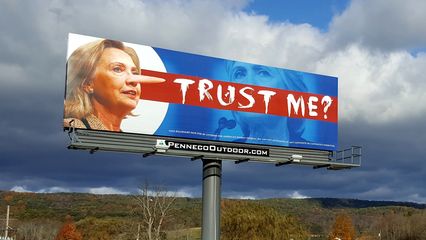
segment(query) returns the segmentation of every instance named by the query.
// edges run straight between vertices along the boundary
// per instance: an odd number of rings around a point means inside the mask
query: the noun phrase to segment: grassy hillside
[[[20,193],[4,191],[0,191],[0,215],[5,217],[7,204],[11,206],[12,225],[21,229],[30,228],[34,225],[47,225],[54,229],[61,225],[67,215],[72,216],[78,228],[87,234],[84,239],[110,239],[104,236],[114,236],[114,239],[135,239],[135,234],[141,221],[141,217],[135,196],[127,195],[99,195],[80,193]],[[358,236],[370,236],[376,234],[377,229],[385,229],[390,220],[394,221],[396,225],[410,224],[420,221],[426,222],[426,204],[421,204],[401,202],[372,201],[345,199],[321,198],[313,199],[273,199],[251,200],[236,200],[226,199],[222,205],[223,216],[228,218],[240,213],[249,212],[256,213],[242,218],[255,218],[261,215],[260,212],[269,212],[276,217],[284,216],[298,226],[300,225],[302,230],[310,234],[315,239],[324,239],[329,232],[335,220],[336,215],[342,212],[348,213],[351,217]],[[165,236],[169,239],[196,239],[201,225],[201,198],[177,198],[173,206],[171,215],[164,224]],[[228,219],[222,219],[222,222],[233,222]],[[257,213],[253,209],[263,209]],[[268,221],[263,218],[258,221]]]

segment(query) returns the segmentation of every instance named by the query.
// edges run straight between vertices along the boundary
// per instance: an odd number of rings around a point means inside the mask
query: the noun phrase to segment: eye
[[[132,74],[135,75],[139,75],[139,71],[135,68],[132,68]]]
[[[117,62],[113,63],[112,62],[109,66],[110,70],[116,74],[120,74],[124,72],[126,70],[126,66],[123,63]]]
[[[240,67],[235,69],[232,76],[233,76],[233,79],[238,80],[242,79],[246,77],[247,73],[246,69]]]
[[[111,69],[116,73],[122,73],[124,70],[125,69],[121,66],[115,66]]]
[[[260,69],[257,73],[260,77],[270,77],[272,76],[270,72],[264,69]]]

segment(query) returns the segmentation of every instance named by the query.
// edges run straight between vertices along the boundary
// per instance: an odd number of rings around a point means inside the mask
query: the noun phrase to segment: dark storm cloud
[[[380,200],[384,199],[393,200],[407,200],[424,202],[426,192],[423,177],[426,173],[424,150],[422,150],[425,141],[426,131],[422,124],[422,118],[412,120],[409,125],[405,122],[395,122],[388,125],[384,124],[379,126],[371,125],[361,122],[341,123],[341,146],[359,145],[363,146],[363,158],[362,167],[350,170],[330,171],[323,169],[314,170],[310,168],[293,166],[274,167],[273,165],[241,165],[238,170],[230,164],[230,172],[224,171],[224,190],[235,194],[233,190],[238,189],[250,196],[261,197],[270,197],[279,195],[289,196],[296,191],[305,196],[316,197],[322,197],[331,196],[351,198],[360,198]]]
[[[200,195],[202,162],[185,159],[156,157],[144,158],[140,155],[105,152],[90,153],[81,151],[67,150],[68,138],[62,129],[63,95],[64,89],[67,33],[71,32],[115,39],[207,54],[219,55],[264,63],[277,61],[281,64],[295,61],[310,66],[316,65],[316,60],[323,58],[322,46],[326,37],[313,28],[288,24],[270,26],[264,18],[239,12],[237,7],[225,7],[226,3],[187,1],[180,4],[173,1],[165,1],[161,6],[151,1],[128,1],[124,3],[111,1],[7,1],[0,2],[0,113],[0,189],[10,189],[18,185],[34,191],[56,187],[60,189],[79,191],[106,186],[128,192],[134,192],[137,186],[147,180],[155,184],[164,184],[172,190],[185,191],[189,194]],[[373,114],[354,119],[345,118],[340,121],[339,137],[342,148],[353,144],[363,146],[363,162],[361,168],[340,171],[314,170],[308,167],[294,166],[276,167],[268,164],[250,163],[236,165],[231,162],[225,162],[223,168],[223,196],[284,197],[290,196],[331,197],[343,197],[385,200],[407,200],[426,202],[426,191],[422,177],[426,175],[425,153],[426,131],[424,120],[426,113],[421,109],[415,115],[408,111],[411,106],[398,108],[398,118],[375,121]],[[414,75],[402,75],[415,79],[424,63],[411,64],[418,70]],[[379,88],[384,85],[392,85],[392,81],[372,86]],[[410,89],[418,87],[417,81],[411,81]],[[288,52],[300,53],[294,58],[289,57]],[[367,92],[372,96],[383,92]],[[294,48],[294,42],[304,43]],[[357,112],[359,105],[349,113]],[[269,51],[272,46],[278,51]]]

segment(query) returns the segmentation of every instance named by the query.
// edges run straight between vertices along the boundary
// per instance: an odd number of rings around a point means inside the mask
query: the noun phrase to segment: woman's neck
[[[112,111],[105,106],[101,104],[96,101],[92,101],[93,109],[93,115],[95,115],[102,123],[106,129],[113,131],[118,131],[122,130],[120,128],[122,120],[123,120],[126,115],[121,113],[115,112]]]

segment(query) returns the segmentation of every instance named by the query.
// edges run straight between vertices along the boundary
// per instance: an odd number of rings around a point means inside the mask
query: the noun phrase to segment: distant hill
[[[320,203],[322,207],[327,208],[360,208],[383,207],[387,207],[394,206],[407,207],[419,209],[426,209],[426,204],[422,204],[410,202],[385,201],[373,201],[367,200],[349,199],[327,198],[310,198],[306,201],[312,201]]]
[[[84,193],[22,193],[6,191],[0,191],[0,216],[6,215],[6,205],[11,205],[11,217],[15,220],[15,224],[40,223],[54,225],[60,224],[68,214],[72,216],[78,226],[87,229],[93,229],[89,227],[95,225],[107,232],[112,236],[131,229],[137,229],[137,223],[141,218],[137,213],[139,208],[134,195],[99,195]],[[249,200],[223,199],[224,202],[234,202],[230,205],[236,206],[240,203],[249,203],[253,206],[257,205],[273,209],[280,214],[295,218],[313,235],[323,237],[318,239],[324,239],[333,224],[336,215],[344,211],[350,215],[357,230],[359,236],[371,236],[378,226],[382,226],[384,220],[393,219],[395,225],[419,223],[424,222],[426,204],[408,202],[372,201],[353,199],[321,198],[293,199],[277,198]],[[200,198],[177,198],[174,204],[172,214],[165,227],[169,231],[175,231],[179,229],[199,229],[201,222],[202,203]]]
[[[4,214],[6,210],[6,205],[11,205],[15,216],[21,219],[46,218],[62,219],[68,214],[77,219],[81,219],[87,217],[127,217],[137,206],[134,195],[98,195],[86,193],[23,193],[7,191],[0,191],[0,214]],[[410,202],[374,201],[351,199],[323,198],[289,199],[283,198],[270,198],[272,199],[246,200],[247,201],[258,202],[279,209],[284,212],[303,214],[305,212],[309,213],[313,209],[331,210],[336,209],[344,209],[353,210],[369,208],[387,208],[404,207],[416,209],[426,209],[426,204],[422,204]],[[188,218],[200,220],[194,214],[201,211],[201,198],[178,198],[176,202],[176,209],[180,214],[193,215]]]
[[[328,198],[316,198],[294,199],[284,199],[286,198],[275,199],[263,199],[257,201],[266,202],[280,202],[284,203],[287,202],[290,206],[293,204],[302,204],[308,206],[325,208],[326,209],[335,209],[348,208],[357,209],[366,208],[389,207],[406,207],[418,209],[426,209],[426,204],[415,203],[411,202],[382,201],[374,201],[366,200],[350,199]]]

